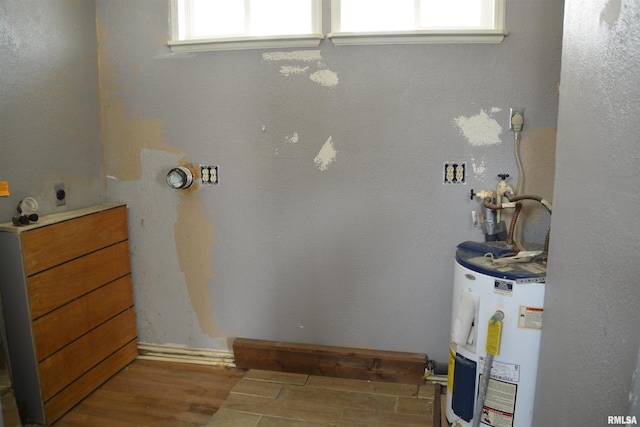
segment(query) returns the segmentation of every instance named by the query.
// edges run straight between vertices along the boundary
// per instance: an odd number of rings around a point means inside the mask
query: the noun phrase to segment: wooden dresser
[[[104,204],[88,208],[44,216],[35,224],[14,227],[11,223],[0,224],[0,290],[4,312],[3,344],[8,347],[9,360],[16,400],[26,407],[30,420],[50,425],[105,381],[137,357],[137,333],[132,290],[126,205]]]

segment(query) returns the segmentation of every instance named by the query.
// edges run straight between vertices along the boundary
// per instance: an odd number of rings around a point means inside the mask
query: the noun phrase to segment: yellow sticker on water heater
[[[486,342],[485,351],[489,354],[491,354],[495,356],[499,353],[501,334],[502,321],[491,318],[488,321],[488,325]]]
[[[448,377],[447,386],[450,393],[454,392],[453,391],[454,370],[455,366],[455,357],[456,353],[454,349],[451,346],[450,348],[448,364]]]
[[[9,190],[9,185],[8,181],[0,181],[0,196],[8,196],[10,195]]]

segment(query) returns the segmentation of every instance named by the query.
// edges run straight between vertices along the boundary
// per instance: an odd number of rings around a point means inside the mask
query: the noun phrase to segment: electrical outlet
[[[514,114],[518,113],[522,115],[524,118],[524,108],[510,108],[509,119],[509,130],[513,130],[512,119]]]
[[[201,182],[205,185],[209,185],[213,184],[215,185],[219,184],[218,166],[201,165],[200,168]]]
[[[466,162],[445,162],[444,167],[444,175],[443,184],[464,184],[466,180]]]
[[[455,179],[457,183],[464,183],[465,181],[465,172],[466,166],[463,162],[462,164],[459,164],[455,165]]]
[[[56,200],[56,206],[61,206],[66,204],[66,193],[64,188],[64,184],[60,183],[55,185],[54,188]]]

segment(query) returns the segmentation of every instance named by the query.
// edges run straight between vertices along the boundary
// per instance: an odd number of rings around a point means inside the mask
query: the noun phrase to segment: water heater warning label
[[[513,427],[513,413],[506,413],[492,409],[493,408],[484,407],[482,413],[482,423],[495,427]]]
[[[481,417],[481,422],[493,427],[513,427],[515,406],[517,391],[517,385],[491,379],[490,378]]]
[[[519,308],[518,327],[522,328],[531,329],[541,329],[542,323],[543,308],[521,306]]]

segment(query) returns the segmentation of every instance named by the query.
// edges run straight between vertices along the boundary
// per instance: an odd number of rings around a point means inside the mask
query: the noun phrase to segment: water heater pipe
[[[533,200],[538,202],[546,208],[550,215],[552,214],[552,206],[551,202],[539,196],[531,195],[525,195],[515,196],[510,193],[505,193],[505,197],[509,200],[513,202],[513,201],[528,200]],[[550,226],[545,237],[544,247],[544,251],[548,253],[549,248],[550,230]]]
[[[538,202],[544,206],[550,214],[552,211],[552,207],[551,202],[539,196],[531,195],[524,195],[516,196],[509,193],[504,193],[505,197],[511,202],[515,202],[523,200],[533,200]]]
[[[512,217],[509,230],[508,239],[507,243],[510,245],[514,245],[514,237],[516,226],[517,219],[522,208],[522,204],[520,202],[516,202],[516,205],[514,213]]]
[[[491,199],[487,197],[483,201],[483,206],[489,209],[498,211],[502,209],[515,208],[516,211],[512,218],[509,231],[509,238],[508,243],[511,244],[515,241],[516,225],[517,218],[521,208],[521,204],[517,202],[524,200],[533,200],[538,202],[544,206],[551,215],[552,211],[552,207],[551,202],[539,196],[531,195],[514,196],[510,191],[503,194],[509,201],[509,203],[493,204]],[[548,253],[549,245],[550,227],[545,238],[544,251]],[[520,249],[524,249],[520,243],[516,244]]]

